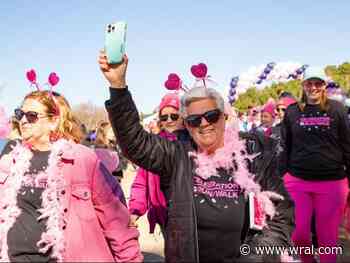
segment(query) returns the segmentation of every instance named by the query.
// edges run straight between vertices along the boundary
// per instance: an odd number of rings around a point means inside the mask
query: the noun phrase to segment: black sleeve
[[[340,139],[339,144],[342,148],[344,159],[344,163],[346,167],[347,172],[349,173],[350,171],[350,122],[348,118],[346,109],[341,104],[341,107],[339,111],[340,118],[339,119],[339,137]]]
[[[127,158],[144,169],[153,173],[161,175],[170,175],[174,162],[173,160],[179,144],[176,142],[171,142],[156,135],[151,134],[145,131],[140,123],[139,115],[130,93],[127,89],[114,89],[110,89],[111,98],[105,104],[109,117],[111,123],[119,145],[122,151]]]
[[[275,200],[274,203],[276,211],[275,216],[271,219],[267,220],[267,226],[261,231],[249,231],[244,243],[250,246],[252,253],[247,261],[251,260],[261,262],[280,262],[280,256],[264,255],[257,255],[254,251],[256,247],[265,246],[273,246],[286,247],[291,246],[291,242],[290,238],[294,227],[294,204],[284,186],[283,179],[279,174],[277,170],[278,164],[278,160],[273,151],[267,150],[263,152],[253,160],[252,171],[255,175],[255,179],[260,186],[262,191],[269,191],[277,193],[283,196],[283,200]],[[270,149],[268,140],[263,143],[267,145],[261,148],[263,149]]]
[[[278,165],[279,175],[282,176],[288,171],[288,162],[290,154],[291,148],[291,126],[290,128],[288,109],[287,110],[283,120],[281,124],[281,137],[280,146],[282,150],[280,154],[279,155]]]

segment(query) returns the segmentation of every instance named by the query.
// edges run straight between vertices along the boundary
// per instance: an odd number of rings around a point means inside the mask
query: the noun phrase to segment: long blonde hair
[[[326,89],[322,89],[321,94],[320,107],[322,111],[326,112],[329,110],[329,106],[328,99],[326,92]],[[300,101],[298,103],[299,109],[303,112],[307,103],[307,96],[303,88]]]
[[[36,100],[42,104],[46,109],[46,113],[49,114],[49,118],[59,117],[59,122],[56,131],[59,137],[74,141],[78,143],[82,140],[83,136],[80,128],[80,124],[78,120],[74,117],[70,106],[67,100],[63,96],[56,92],[50,92],[46,90],[44,91],[34,91],[25,96],[24,100],[28,99],[32,99]]]

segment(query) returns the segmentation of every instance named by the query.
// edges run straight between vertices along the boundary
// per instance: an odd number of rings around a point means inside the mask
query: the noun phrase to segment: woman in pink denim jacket
[[[35,91],[26,96],[20,108],[14,112],[19,124],[22,140],[10,149],[4,151],[0,161],[0,241],[0,261],[24,261],[31,262],[36,261],[47,262],[51,261],[78,262],[141,262],[143,258],[138,243],[139,232],[134,228],[128,227],[129,215],[121,188],[92,150],[75,142],[80,140],[79,127],[72,116],[70,108],[66,100],[58,94],[51,91]]]
[[[130,226],[137,226],[136,222],[140,216],[143,216],[148,210],[148,219],[150,227],[150,233],[154,233],[155,226],[158,224],[163,228],[166,224],[167,208],[166,199],[163,192],[161,191],[160,180],[159,176],[143,169],[139,168],[131,188],[129,205],[129,209],[131,216]],[[159,124],[161,131],[158,135],[171,141],[176,140],[176,135],[172,134],[175,131],[182,128],[182,120],[178,112],[179,110],[179,96],[175,93],[168,93],[163,97],[159,106]]]

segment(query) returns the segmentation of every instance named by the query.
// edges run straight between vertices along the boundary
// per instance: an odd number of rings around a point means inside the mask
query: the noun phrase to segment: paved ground
[[[149,234],[149,229],[148,222],[146,216],[142,216],[138,222],[140,234],[140,245],[145,257],[145,262],[164,262],[164,251],[163,253],[164,245],[164,241],[161,234],[158,225],[156,229],[155,234]],[[346,238],[343,228],[340,231],[340,244],[343,248],[343,255],[338,257],[338,262],[346,263],[350,263],[350,240]],[[125,195],[128,201],[130,189],[132,183],[135,175],[135,171],[129,166],[129,168],[122,181],[122,187],[124,191]]]

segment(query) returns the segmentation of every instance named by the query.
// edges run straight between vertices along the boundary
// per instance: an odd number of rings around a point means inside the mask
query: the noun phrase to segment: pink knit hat
[[[279,105],[283,105],[287,108],[290,105],[296,102],[296,100],[292,98],[288,97],[283,97],[285,98],[282,98],[278,101],[277,106]]]
[[[273,118],[275,118],[275,104],[271,103],[266,103],[268,104],[265,104],[261,112],[263,113],[264,112],[270,113]]]
[[[179,110],[180,104],[179,96],[177,94],[173,93],[168,93],[163,97],[159,106],[159,112],[160,112],[166,107],[172,107],[178,110]]]

